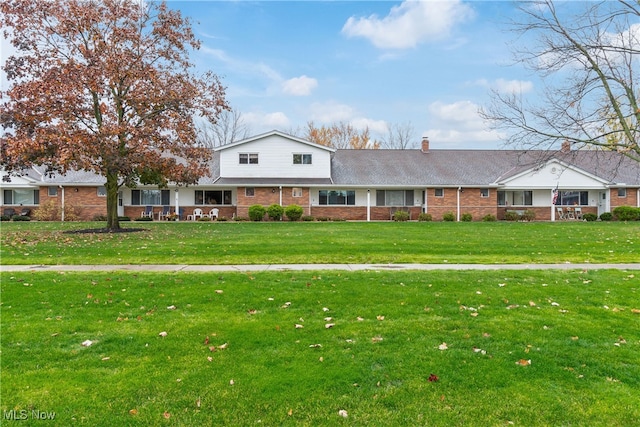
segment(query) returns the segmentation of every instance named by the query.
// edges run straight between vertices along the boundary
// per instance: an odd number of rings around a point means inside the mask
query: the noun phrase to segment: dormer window
[[[308,164],[312,164],[312,154],[300,154],[297,153],[293,154],[293,164],[295,165]]]
[[[258,153],[239,153],[239,164],[258,164]]]

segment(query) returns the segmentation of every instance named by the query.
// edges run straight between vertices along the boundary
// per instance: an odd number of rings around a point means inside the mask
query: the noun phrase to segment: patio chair
[[[15,209],[11,208],[6,208],[3,210],[3,214],[6,216],[10,217],[10,218],[17,214],[16,213]]]
[[[583,215],[582,212],[581,207],[577,207],[575,208],[574,209],[574,218],[578,220],[582,220],[583,219]]]
[[[568,207],[567,210],[566,218],[569,219],[575,219],[575,213],[574,208],[570,207]]]
[[[219,215],[219,210],[218,208],[215,208],[211,209],[208,215],[213,221],[214,217],[217,221],[217,219]]]
[[[158,220],[163,220],[167,218],[170,214],[171,213],[171,209],[170,206],[163,206],[161,210],[158,213]]]
[[[204,214],[202,210],[203,209],[197,208],[193,210],[193,213],[187,216],[187,220],[198,220],[198,219],[203,217],[204,215]]]
[[[556,207],[556,211],[558,218],[558,219],[562,220],[566,219],[566,216],[562,207]]]
[[[31,209],[29,208],[22,208],[20,214],[22,216],[29,216],[31,211]]]
[[[144,211],[141,212],[141,217],[146,217],[154,219],[153,218],[153,207],[151,206],[146,206]]]

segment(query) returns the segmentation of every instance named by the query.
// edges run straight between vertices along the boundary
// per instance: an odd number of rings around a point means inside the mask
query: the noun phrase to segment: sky
[[[303,129],[310,120],[317,126],[345,121],[360,129],[368,127],[373,137],[378,138],[386,133],[389,126],[402,125],[413,129],[416,149],[424,135],[428,137],[432,148],[492,149],[505,147],[501,136],[491,131],[478,114],[478,109],[489,103],[491,90],[529,92],[535,90],[535,76],[514,62],[509,45],[517,36],[508,30],[510,20],[517,18],[516,4],[508,1],[248,1],[189,1],[169,0],[168,5],[192,19],[196,35],[202,42],[201,49],[192,56],[198,68],[211,70],[221,77],[229,103],[240,113],[254,135],[275,129],[287,132]]]

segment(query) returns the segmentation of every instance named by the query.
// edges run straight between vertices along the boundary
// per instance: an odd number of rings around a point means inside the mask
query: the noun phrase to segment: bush
[[[525,221],[532,221],[534,220],[536,216],[535,211],[528,209],[522,214],[521,219]]]
[[[520,215],[516,212],[511,211],[507,211],[505,214],[505,220],[508,221],[517,221],[520,219]]]
[[[284,212],[284,208],[278,204],[271,204],[267,209],[267,213],[270,219],[276,221],[278,221],[282,219]]]
[[[50,200],[46,202],[39,205],[39,207],[34,210],[33,215],[34,219],[41,221],[57,221],[61,220],[61,208],[54,200]]]
[[[228,218],[225,216],[221,216],[217,217],[216,221],[220,221],[224,222],[228,221]]]
[[[603,221],[611,221],[613,218],[613,214],[610,212],[605,212],[600,215],[600,220]]]
[[[137,217],[139,218],[135,218],[134,221],[143,222],[148,222],[153,221],[153,218],[151,217]]]
[[[24,215],[14,215],[12,218],[12,220],[17,222],[20,221],[29,221],[32,219],[28,216]]]
[[[452,212],[447,212],[443,214],[443,221],[452,222],[456,220],[456,215]]]
[[[252,221],[262,221],[266,213],[266,211],[265,207],[259,204],[254,204],[249,207],[248,212],[249,219]]]
[[[615,219],[621,221],[635,221],[640,219],[640,208],[637,208],[629,206],[619,206],[613,209],[613,214]]]
[[[96,216],[95,214],[92,220],[98,222],[106,222],[107,220],[107,216],[103,214],[97,214]]]
[[[249,219],[248,217],[244,217],[236,216],[234,219],[234,221],[238,222],[242,222],[249,221]]]
[[[433,219],[431,214],[427,213],[420,213],[418,217],[418,221],[421,222],[429,222]]]
[[[301,217],[302,221],[311,222],[315,221],[315,218],[312,216],[306,215]]]
[[[324,222],[330,221],[330,219],[331,218],[327,217],[321,216],[323,217],[316,217],[317,221]]]
[[[211,218],[207,216],[202,216],[204,217],[199,217],[197,221],[202,222],[207,222],[211,221]]]
[[[302,217],[303,213],[303,208],[298,205],[293,204],[288,206],[287,206],[284,212],[287,218],[291,221],[297,221]]]
[[[119,216],[118,219],[119,222],[126,222],[131,221],[130,217],[126,216]]]
[[[583,219],[590,222],[592,221],[596,221],[598,217],[596,214],[592,213],[586,213],[584,214],[583,215]]]
[[[471,222],[473,218],[471,213],[465,213],[461,215],[461,221],[466,222]]]
[[[393,217],[395,222],[401,222],[408,221],[409,217],[409,213],[407,212],[398,210],[394,213]]]
[[[11,219],[12,218],[8,215],[1,215],[0,217],[0,221],[10,221]]]
[[[490,214],[486,214],[482,219],[483,222],[494,222],[497,220],[495,215]]]

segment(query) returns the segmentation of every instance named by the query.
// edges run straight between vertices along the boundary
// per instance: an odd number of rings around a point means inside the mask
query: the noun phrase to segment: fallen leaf
[[[224,293],[223,292],[223,290],[216,290],[215,293],[220,294]]]
[[[431,382],[436,382],[440,379],[434,374],[430,374],[429,378],[428,376],[428,381]]]
[[[213,357],[209,356],[208,355],[207,359],[210,363],[211,362],[213,361]]]
[[[198,398],[196,401],[196,407],[199,408],[201,407],[201,400]]]
[[[162,337],[166,337],[168,335],[166,331],[162,331],[164,332],[160,332],[158,335]]]
[[[174,305],[170,305],[172,306],[168,306],[167,309],[170,310],[175,310],[176,308],[176,306]]]
[[[323,362],[324,361],[323,357],[320,357],[319,360],[319,362]]]
[[[357,317],[357,321],[364,321],[364,318],[360,317]]]
[[[529,301],[529,306],[534,307],[536,306],[536,303],[533,301]]]
[[[232,378],[229,383],[232,387],[235,383],[235,382]]]
[[[136,409],[131,409],[130,411],[129,409],[129,414],[132,415],[136,415],[138,414],[138,410]]]
[[[377,343],[383,341],[383,338],[378,336],[377,337],[373,337],[372,340],[373,343]]]
[[[311,348],[319,348],[323,346],[320,344],[313,344],[308,346]]]
[[[83,341],[81,345],[85,347],[88,347],[92,345],[94,343],[90,340],[87,340]]]
[[[204,341],[204,344],[207,345],[209,344],[210,340],[208,336],[207,336]]]
[[[438,349],[441,350],[447,350],[448,348],[447,344],[445,343],[447,342],[444,342],[438,346]]]
[[[257,314],[258,311],[255,309],[251,309],[247,311],[249,312],[248,313],[252,315]]]
[[[292,416],[293,412],[293,410],[291,409],[287,412],[288,416]]]
[[[330,322],[334,319],[331,317],[326,317],[323,319],[327,322]]]
[[[518,365],[523,366],[527,366],[531,365],[531,360],[529,359],[530,360],[523,359],[521,359],[515,363]]]
[[[325,307],[324,306],[322,310],[325,312],[328,312],[329,310],[329,308]]]
[[[228,344],[229,343],[225,343],[223,344],[219,346],[218,345],[218,349],[223,350],[227,348]]]
[[[333,327],[336,325],[333,323],[327,323],[326,325],[325,323],[325,328],[328,329]]]
[[[631,313],[636,314],[640,314],[640,309],[634,309],[636,308],[632,309],[631,308]]]
[[[339,410],[338,413],[338,415],[344,418],[347,418],[348,416],[348,414],[346,410]]]
[[[163,414],[163,416],[165,419],[169,419],[171,416],[171,414],[170,413],[165,411]]]
[[[100,360],[105,361],[111,360],[110,359],[110,357],[104,357]]]
[[[377,320],[382,321],[384,320],[385,316],[378,315],[377,317],[376,315]]]
[[[301,329],[305,327],[304,326],[300,324],[295,324],[295,328],[297,329]]]
[[[469,314],[471,315],[469,316],[476,317],[480,314],[477,312],[473,312]]]

